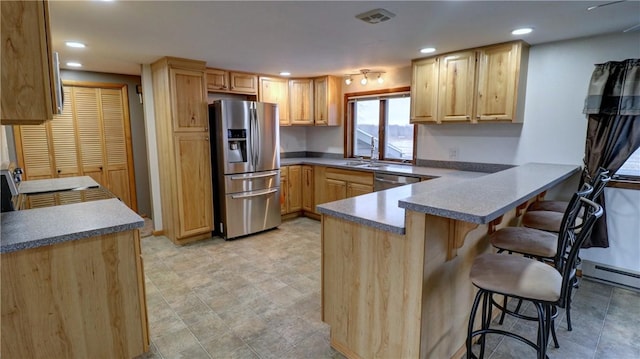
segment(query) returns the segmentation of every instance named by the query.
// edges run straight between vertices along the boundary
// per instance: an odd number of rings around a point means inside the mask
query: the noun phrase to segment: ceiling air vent
[[[374,9],[358,15],[355,17],[363,21],[371,24],[375,24],[387,21],[396,16],[392,13],[384,9],[378,8],[380,9]]]

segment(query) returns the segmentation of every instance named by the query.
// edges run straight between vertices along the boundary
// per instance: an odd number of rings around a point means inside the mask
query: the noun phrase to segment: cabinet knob
[[[209,137],[207,137],[209,136],[205,137],[205,141],[209,141]]]
[[[102,165],[101,167],[100,165],[99,170],[102,171],[103,169]]]
[[[205,127],[204,130],[206,133],[208,131],[208,127]]]
[[[57,169],[57,173],[60,174],[62,171],[59,169]]]

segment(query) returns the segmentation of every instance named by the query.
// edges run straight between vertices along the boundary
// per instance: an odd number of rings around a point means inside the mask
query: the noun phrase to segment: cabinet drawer
[[[357,183],[367,185],[373,185],[373,173],[354,171],[345,170],[333,168],[326,168],[326,178],[330,179],[346,181],[346,182]]]

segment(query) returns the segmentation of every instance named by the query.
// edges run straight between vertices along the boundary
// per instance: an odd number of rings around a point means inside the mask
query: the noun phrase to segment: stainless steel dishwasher
[[[420,178],[418,177],[403,176],[387,174],[377,173],[375,175],[374,187],[374,191],[378,191],[396,187],[414,183],[420,182]]]

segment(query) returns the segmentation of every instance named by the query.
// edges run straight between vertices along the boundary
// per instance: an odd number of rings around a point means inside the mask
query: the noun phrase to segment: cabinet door
[[[73,114],[71,93],[71,89],[64,89],[65,93],[64,110],[62,114],[58,115],[51,121],[47,123],[51,132],[51,140],[52,144],[57,177],[72,177],[81,175],[81,168],[79,158],[79,150],[76,138],[76,122]]]
[[[353,197],[373,192],[373,187],[372,185],[368,185],[357,183],[349,183],[347,187],[347,197]]]
[[[204,72],[195,70],[173,69],[170,69],[171,80],[172,103],[173,130],[178,132],[197,131],[208,131],[208,122],[206,84],[205,86]]]
[[[207,91],[215,92],[218,91],[225,91],[229,89],[228,82],[228,74],[225,70],[210,69],[206,69],[206,81]]]
[[[288,178],[288,166],[283,166],[280,170],[280,195],[281,215],[289,213],[288,204],[289,191]]]
[[[341,106],[342,102],[341,95],[341,80],[334,76],[326,76],[314,79],[314,124],[318,126],[336,126],[340,125]]]
[[[474,102],[475,64],[476,55],[475,51],[467,51],[448,55],[440,59],[440,63],[438,103],[438,116],[441,121],[471,121]]]
[[[279,119],[279,124],[282,126],[286,126],[290,125],[289,114],[289,104],[288,81],[284,79],[264,77],[260,77],[260,88],[259,97],[262,102],[274,103],[278,105]]]
[[[230,72],[229,75],[230,86],[230,90],[233,92],[248,94],[257,94],[257,84],[258,80],[257,76],[253,74],[234,72]]]
[[[520,43],[512,43],[483,48],[479,53],[478,79],[477,102],[476,116],[477,120],[513,120],[515,112],[520,62]]]
[[[52,60],[50,48],[51,35],[49,29],[48,6],[46,1],[0,1],[1,25],[0,35],[3,46],[1,60],[1,91],[3,95],[1,99],[0,120],[2,125],[15,124],[40,124],[53,118],[56,108]]]
[[[314,113],[313,108],[313,79],[293,79],[289,81],[290,107],[290,123],[293,125],[313,125],[313,117]]]
[[[327,178],[326,177],[324,185],[325,198],[325,202],[330,202],[347,198],[347,182],[340,180],[338,180]]]
[[[212,186],[210,162],[210,146],[208,134],[200,133],[192,134],[180,133],[174,135],[176,167],[178,219],[178,228],[177,235],[178,239],[212,231]]]
[[[18,165],[22,167],[24,171],[23,180],[47,179],[54,178],[55,168],[52,151],[50,149],[48,130],[45,124],[40,125],[14,126],[14,136],[18,160]]]
[[[94,88],[74,87],[65,87],[65,102],[67,97],[73,97],[73,109],[74,115],[77,125],[79,146],[81,150],[81,161],[83,174],[92,177],[96,182],[109,189],[109,185],[104,171],[105,163],[104,154],[105,150],[104,143],[104,138],[99,99],[99,94],[98,89]],[[67,89],[72,88],[72,96],[67,96]]]
[[[302,176],[301,166],[297,165],[289,166],[288,181],[288,209],[289,213],[294,212],[299,212],[302,208],[301,178]]]
[[[105,149],[104,174],[107,178],[108,188],[111,192],[120,198],[126,205],[135,210],[137,209],[134,175],[129,172],[129,163],[133,161],[129,138],[131,137],[128,117],[124,114],[124,94],[121,89],[99,89],[101,106],[101,112]]]
[[[410,123],[429,122],[439,122],[437,114],[438,84],[439,65],[438,58],[430,58],[413,62],[412,67],[412,71],[410,119]]]
[[[314,172],[312,166],[303,165],[302,168],[302,210],[310,212],[315,213],[314,196]]]

